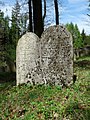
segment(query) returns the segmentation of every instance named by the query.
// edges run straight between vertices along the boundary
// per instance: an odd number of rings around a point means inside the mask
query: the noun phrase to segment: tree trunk
[[[59,25],[59,17],[58,4],[58,0],[54,0],[55,9],[56,21],[56,25]]]
[[[43,21],[43,23],[46,16],[46,0],[44,0],[44,10]]]
[[[32,0],[30,0],[28,1],[29,9],[29,31],[32,32],[33,32],[32,19],[32,5],[31,4]]]
[[[40,37],[44,29],[43,24],[42,11],[42,1],[40,0],[32,0],[33,4],[33,15],[34,29],[34,33],[35,33]]]

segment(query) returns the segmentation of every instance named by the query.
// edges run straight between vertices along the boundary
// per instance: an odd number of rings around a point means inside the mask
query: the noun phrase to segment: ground
[[[0,120],[89,120],[90,118],[90,74],[90,57],[83,57],[85,58],[81,58],[74,63],[74,72],[76,73],[77,77],[75,84],[68,88],[62,88],[59,86],[32,86],[29,84],[24,84],[17,87],[15,85],[12,79],[9,83],[8,81],[4,83],[0,84]]]

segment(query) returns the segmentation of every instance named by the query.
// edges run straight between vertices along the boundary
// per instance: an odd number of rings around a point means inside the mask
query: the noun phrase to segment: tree
[[[83,28],[81,35],[82,36],[82,40],[85,46],[85,44],[86,36],[85,31]]]
[[[4,26],[5,24],[4,31],[4,42],[5,40],[4,45],[5,46],[4,53],[5,61],[9,68],[10,72],[15,72],[15,63],[14,65],[15,57],[15,52],[16,54],[15,49],[15,43],[11,42],[9,34],[10,36],[11,32],[10,34],[11,30],[10,32],[9,21],[9,17],[8,16],[4,18]]]
[[[66,24],[67,29],[70,31],[71,35],[72,35],[74,48],[77,49],[83,47],[84,43],[83,42],[82,37],[78,28],[77,24],[73,25],[75,24],[71,23],[70,24]]]
[[[88,7],[88,9],[89,13],[87,14],[90,18],[90,0],[87,2],[89,2]]]
[[[44,5],[43,8],[44,12],[42,12],[42,0],[28,0],[29,12],[29,31],[36,33],[39,37],[40,37],[44,29],[44,22],[46,15],[46,0],[43,0]],[[57,26],[59,23],[59,17],[58,4],[58,0],[54,0],[55,9],[56,21]],[[41,14],[44,13],[44,15]]]
[[[0,9],[0,66],[1,68],[4,64],[4,48],[5,50],[4,41],[4,27],[5,29],[4,22],[4,14]]]
[[[72,36],[72,37],[74,41],[74,25],[71,21],[70,25],[68,22],[66,25],[67,30],[68,29]]]
[[[90,35],[87,35],[85,39],[85,40],[84,44],[87,45],[89,45],[90,47]]]
[[[44,20],[46,16],[46,0],[44,0],[44,10],[43,21],[43,26],[44,24]]]
[[[20,29],[20,25],[21,21],[19,20],[21,20],[20,13],[20,7],[18,1],[17,1],[14,8],[13,7],[12,13],[11,26],[9,26],[9,20],[10,20],[8,16],[4,18],[4,39],[5,43],[4,41],[5,45],[5,53],[4,51],[5,55],[5,60],[7,65],[8,65],[10,72],[15,72],[15,66],[16,52],[16,48],[17,42],[20,37],[20,31],[21,33]]]
[[[29,31],[32,32],[33,32],[33,27],[32,22],[33,24],[32,19],[32,0],[30,0],[28,1],[29,9]]]
[[[18,1],[17,0],[14,8],[13,6],[12,13],[12,20],[11,27],[10,32],[11,30],[10,35],[10,39],[11,41],[15,46],[16,47],[17,42],[20,37],[20,31],[21,33],[20,29],[21,25],[20,27],[21,20],[20,11],[20,6]]]
[[[2,48],[0,51],[0,67],[6,68],[5,67],[7,64],[10,70],[10,72],[11,72],[15,71],[14,67],[15,69],[15,65],[12,59],[12,57],[14,53],[13,54],[12,51],[14,50],[12,49],[11,48],[10,42],[9,39],[10,41],[9,34],[10,30],[9,23],[9,17],[7,16],[8,17],[4,17],[4,13],[0,11],[0,36],[1,34],[0,39],[0,48]],[[11,56],[11,52],[12,54]]]
[[[3,48],[1,47],[4,41],[4,26],[5,28],[4,23],[4,14],[0,9],[0,48]]]
[[[9,42],[9,33],[10,29],[9,24],[9,16],[6,16],[4,19],[4,27],[5,25],[4,30],[4,38],[5,44],[8,44]]]
[[[58,4],[58,0],[54,0],[55,9],[56,21],[56,25],[59,25],[59,17]]]
[[[40,37],[44,29],[43,23],[42,10],[42,1],[40,0],[32,0],[33,6],[33,17],[34,29],[34,33],[35,33]]]

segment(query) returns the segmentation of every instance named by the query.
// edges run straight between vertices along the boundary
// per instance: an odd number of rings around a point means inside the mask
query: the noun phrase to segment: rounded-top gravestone
[[[43,79],[48,83],[54,84],[56,85],[60,85],[69,86],[73,79],[73,44],[72,37],[71,35],[63,25],[58,25],[56,26],[52,26],[46,29],[43,33],[41,37],[41,57],[40,55],[41,61],[41,66]]]
[[[17,85],[24,83],[30,82],[32,84],[36,84],[36,82],[42,83],[41,78],[40,61],[39,63],[40,59],[39,61],[40,57],[40,53],[39,48],[40,41],[39,37],[35,34],[30,32],[28,32],[19,39],[16,51],[16,71]]]

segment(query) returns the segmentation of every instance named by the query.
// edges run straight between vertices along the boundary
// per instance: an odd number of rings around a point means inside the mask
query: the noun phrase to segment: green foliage
[[[84,45],[81,37],[78,37],[78,39],[75,39],[74,46],[74,48],[78,49],[79,48],[83,47],[83,45]]]
[[[66,26],[68,30],[69,30],[72,35],[73,38],[74,36],[74,31],[73,33],[74,29],[74,24],[71,22],[69,25],[67,22]]]
[[[16,49],[14,45],[12,44],[13,45],[9,44],[6,46],[6,55],[5,53],[6,57],[5,55],[6,59],[10,60],[8,59],[11,59],[13,61],[15,61],[16,57]]]
[[[4,59],[3,56],[5,56],[5,53],[1,51],[0,54],[0,67],[4,67],[5,65]]]
[[[2,49],[1,53],[3,50],[4,54],[2,57],[5,59],[2,62],[2,58],[0,61],[0,66],[4,65],[5,62],[8,62],[6,60],[14,62],[16,58],[16,49],[17,43],[21,35],[25,32],[26,32],[27,28],[27,24],[28,16],[27,14],[22,14],[21,11],[21,7],[18,1],[16,1],[16,3],[12,10],[12,15],[11,20],[8,16],[4,17],[4,13],[0,10],[0,38],[2,38]],[[0,44],[1,46],[1,42]],[[0,57],[1,58],[1,55]]]
[[[79,48],[83,47],[84,46],[84,42],[82,38],[82,35],[81,35],[77,25],[76,23],[75,25],[71,22],[70,24],[66,24],[67,29],[68,29],[72,36],[73,40],[74,48],[78,49]]]
[[[17,42],[20,37],[20,6],[18,2],[18,0],[12,10],[12,21],[10,31],[10,35],[11,43],[15,45],[16,47],[17,43]]]
[[[90,35],[87,35],[85,41],[84,40],[85,45],[90,45]]]
[[[1,11],[0,17],[1,15],[0,19],[1,23],[0,22],[1,26],[1,31],[0,29],[1,38],[2,42],[1,40],[0,43],[1,41],[0,46],[1,44],[0,48],[1,46],[0,59],[1,57],[0,62],[0,67],[3,67],[8,66],[6,65],[8,62],[8,65],[10,65],[9,63],[9,62],[14,62],[15,61],[16,51],[16,47],[14,46],[16,46],[13,41],[11,44],[10,32],[9,19],[9,17],[8,16],[4,17],[4,12],[3,15]],[[9,66],[10,67],[12,66]]]
[[[4,18],[4,14],[0,9],[0,25],[3,25]]]
[[[81,34],[83,42],[84,42],[84,44],[85,46],[86,36],[84,29],[83,29]]]
[[[28,83],[29,84],[24,84],[17,86],[10,87],[7,89],[6,89],[9,85],[8,83],[6,87],[6,84],[0,84],[1,91],[0,92],[0,118],[3,120],[9,119],[12,120],[23,120],[21,119],[28,120],[55,120],[53,119],[61,120],[65,119],[74,120],[89,120],[90,118],[90,100],[89,102],[90,95],[89,97],[90,90],[90,86],[89,82],[90,78],[90,70],[86,67],[85,66],[79,67],[77,63],[80,61],[77,61],[74,66],[75,66],[74,71],[75,71],[77,75],[77,79],[76,83],[69,88],[62,88],[59,86],[51,86],[37,85],[33,86]],[[86,58],[82,58],[81,57],[80,62],[86,60],[90,61],[90,57]],[[87,65],[90,67],[90,64]]]

